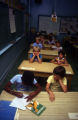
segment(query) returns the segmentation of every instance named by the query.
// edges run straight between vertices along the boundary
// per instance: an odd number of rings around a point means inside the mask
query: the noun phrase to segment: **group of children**
[[[63,51],[61,46],[60,48],[60,44],[57,40],[57,42],[54,40],[52,35],[50,35],[49,39],[50,37],[50,40],[46,42],[48,42],[48,44],[57,45],[51,49],[57,49],[58,51],[58,57],[57,57],[50,61],[50,62],[60,65],[58,66],[55,68],[54,67],[53,74],[54,75],[49,76],[47,80],[47,82],[45,88],[48,94],[49,94],[49,98],[52,102],[55,98],[53,91],[55,91],[52,89],[55,89],[55,87],[52,86],[56,86],[56,90],[57,89],[64,90],[62,91],[67,92],[67,80],[65,76],[66,75],[66,71],[64,67],[61,65],[65,64],[63,65],[68,65],[67,60],[66,60],[64,51]],[[34,79],[34,73],[30,71],[26,71],[22,74],[24,75],[18,74],[16,75],[6,84],[5,89],[7,92],[11,94],[21,98],[22,96],[23,98],[23,93],[18,91],[17,90],[16,92],[17,88],[21,88],[21,90],[25,90],[26,91],[30,90],[31,86],[33,90],[33,86],[37,87],[36,88],[36,90],[35,90],[29,94],[30,95],[26,97],[27,101],[29,101],[33,99],[41,90],[41,86],[40,85],[36,79],[35,77]],[[34,53],[30,54],[30,58],[29,60],[31,63],[35,61],[39,62],[40,64],[42,61],[42,55],[40,53],[40,48],[41,50],[44,46],[44,36],[42,36],[38,37],[40,36],[36,37],[36,41],[37,42],[33,43],[32,47],[33,45],[33,52]],[[16,87],[16,90],[10,89],[12,88],[10,87],[14,84]],[[53,41],[54,42],[51,42],[51,37]]]
[[[65,52],[64,52],[62,47],[60,46],[60,42],[59,41],[55,41],[51,35],[50,34],[49,39],[46,44],[52,44],[52,50],[57,50],[58,52],[58,57],[55,58],[50,61],[50,62],[61,65],[68,65],[68,63],[65,56]],[[32,44],[33,49],[33,53],[30,54],[29,59],[30,64],[31,63],[35,61],[41,63],[42,61],[42,54],[41,56],[40,51],[44,46],[45,41],[44,37],[40,36],[42,37],[37,36],[39,37],[36,37],[36,42]],[[52,41],[49,40],[53,39],[52,40]]]
[[[16,91],[12,89],[11,88],[11,87],[14,83],[17,89],[19,85],[24,90],[29,91],[27,90],[31,90],[27,88],[30,87],[28,88],[32,87],[32,89],[34,85],[36,88],[36,90],[30,93],[29,96],[26,97],[27,101],[29,101],[33,99],[41,90],[41,86],[40,85],[34,77],[34,76],[33,72],[29,71],[26,71],[22,74],[24,75],[18,74],[16,75],[6,84],[5,89],[7,92],[11,94],[20,98],[23,97],[23,93],[21,92]],[[54,87],[56,84],[57,88],[57,89],[61,89],[65,92],[67,92],[67,80],[65,76],[66,75],[66,71],[64,67],[63,66],[59,66],[55,68],[54,67],[53,74],[54,75],[49,76],[47,80],[47,83],[45,87],[47,92],[48,92],[49,96],[49,98],[52,102],[55,98],[53,91],[53,85]]]

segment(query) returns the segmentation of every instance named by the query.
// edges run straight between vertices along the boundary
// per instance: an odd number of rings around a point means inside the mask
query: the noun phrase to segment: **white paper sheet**
[[[72,119],[77,120],[78,120],[78,113],[68,113],[69,119],[74,120]]]
[[[23,94],[23,97],[21,98],[16,97],[11,103],[10,105],[11,107],[15,107],[21,109],[22,110],[26,110],[26,105],[27,105],[31,102],[27,102],[27,99],[24,98],[28,96],[29,95]]]

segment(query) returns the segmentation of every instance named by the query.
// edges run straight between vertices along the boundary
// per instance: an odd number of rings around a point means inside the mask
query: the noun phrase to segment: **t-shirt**
[[[37,55],[36,57],[35,55],[34,61],[38,61]],[[33,53],[31,53],[29,57],[30,58],[34,57],[33,56]],[[40,54],[39,53],[39,58],[42,59],[42,55]]]
[[[48,44],[55,44],[55,41],[53,39],[52,41],[48,41]]]
[[[60,62],[64,64],[65,62],[65,58],[64,57],[60,59],[61,58],[57,57],[55,59],[56,62]]]
[[[22,78],[21,80],[22,74],[18,74],[14,76],[10,81],[11,83],[16,85],[16,89],[19,90],[26,90],[30,89],[30,86],[24,86],[22,83]],[[37,81],[34,77],[33,84],[33,85],[37,84]]]
[[[43,47],[41,43],[37,44],[35,41],[35,44],[34,42],[32,46],[35,47],[39,47],[41,49]]]
[[[52,48],[59,51],[63,49],[64,48],[60,47],[52,46]]]
[[[48,77],[47,83],[50,83],[51,84],[52,82],[53,86],[55,86],[59,87],[60,85],[58,81],[54,80],[54,76],[52,75]],[[65,76],[62,81],[64,85],[67,85],[67,80]]]

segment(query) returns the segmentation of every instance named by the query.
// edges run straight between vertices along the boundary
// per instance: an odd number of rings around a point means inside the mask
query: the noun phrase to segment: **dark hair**
[[[65,56],[65,52],[63,50],[59,50],[61,51],[58,51],[58,56],[61,52],[63,56]]]
[[[61,78],[65,77],[66,71],[64,67],[62,66],[57,66],[55,69],[54,67],[53,74],[59,75]]]
[[[34,77],[34,73],[30,71],[26,71],[23,73],[22,80],[23,84],[32,86],[33,84]]]
[[[52,38],[52,37],[50,36],[48,37],[51,42]]]
[[[60,44],[60,41],[56,40],[58,41],[55,42]]]

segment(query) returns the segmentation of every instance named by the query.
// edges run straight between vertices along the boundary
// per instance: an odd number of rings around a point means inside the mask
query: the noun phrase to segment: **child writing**
[[[18,92],[11,89],[12,85],[16,85],[16,88],[18,88],[18,86],[19,86],[25,90],[26,90],[26,89],[29,85],[30,87],[35,86],[37,89],[33,92],[30,93],[29,96],[26,97],[27,101],[32,100],[41,90],[41,86],[39,85],[37,81],[34,77],[34,76],[33,72],[29,71],[25,71],[23,74],[22,76],[22,74],[18,74],[13,77],[7,84],[5,87],[5,89],[7,92],[20,98],[23,97],[23,93],[22,92]]]
[[[56,57],[52,60],[50,61],[53,63],[60,65],[68,65],[68,63],[65,56],[65,52],[63,50],[59,50],[61,51],[58,51],[58,57]]]
[[[30,54],[29,61],[31,63],[35,61],[41,63],[42,61],[42,55],[40,53],[40,48],[38,47],[33,47],[33,53]]]
[[[54,75],[49,76],[47,81],[46,88],[47,93],[48,91],[50,101],[53,101],[55,98],[53,91],[53,85],[54,87],[57,86],[56,89],[59,89],[57,88],[64,90],[62,91],[67,92],[67,80],[65,76],[66,72],[65,68],[63,66],[59,66],[55,68],[54,67],[53,74]],[[52,85],[52,91],[51,88],[51,83]]]

